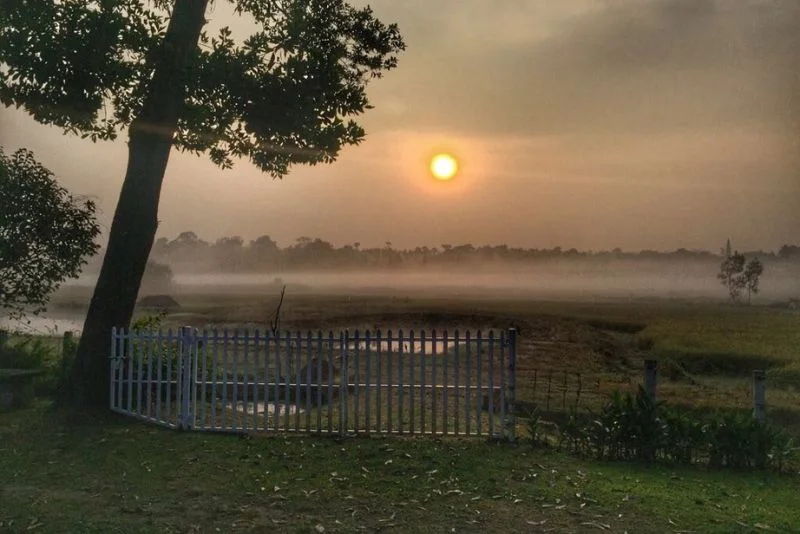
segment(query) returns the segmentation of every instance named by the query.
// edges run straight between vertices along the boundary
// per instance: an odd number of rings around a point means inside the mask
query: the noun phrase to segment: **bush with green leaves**
[[[703,464],[711,467],[769,469],[781,471],[797,462],[797,449],[792,438],[782,430],[766,423],[759,422],[747,413],[701,413],[655,401],[640,387],[636,394],[615,392],[597,414],[578,414],[574,409],[558,429],[557,443],[562,450],[575,454],[609,460],[631,460],[662,461],[684,464]],[[538,416],[529,421],[531,436],[537,446],[547,442],[540,432],[543,426]]]
[[[124,352],[118,356],[123,358],[126,374],[130,365],[132,369],[132,375],[134,379],[138,378],[141,360],[141,374],[142,380],[157,381],[160,375],[162,381],[175,381],[182,366],[183,344],[180,331],[174,331],[170,337],[169,331],[164,332],[162,328],[166,312],[141,316],[130,326],[130,332],[132,336],[122,348]],[[202,344],[199,339],[195,349],[198,353],[197,361],[203,355]],[[210,356],[206,355],[206,366],[210,369]]]
[[[171,338],[168,333],[161,333],[162,324],[166,314],[162,312],[157,314],[141,316],[132,324],[129,331],[132,336],[124,347],[121,356],[126,359],[133,358],[131,364],[134,378],[138,377],[140,360],[141,362],[143,379],[150,377],[155,379],[160,376],[162,380],[175,380],[181,363],[181,345],[178,335],[174,334]]]
[[[30,151],[21,148],[8,157],[0,148],[0,311],[14,317],[21,317],[28,313],[36,314],[44,310],[51,294],[67,279],[77,277],[87,258],[96,253],[98,246],[94,241],[101,232],[95,218],[95,204],[90,200],[76,198],[58,184],[51,172],[36,161]]]
[[[547,443],[547,439],[546,430],[543,428],[541,418],[541,413],[538,407],[534,407],[527,415],[527,429],[529,438],[533,446],[536,447],[545,446]]]
[[[53,348],[45,343],[42,339],[31,336],[27,336],[15,341],[11,341],[7,335],[0,335],[0,368],[9,369],[30,370],[41,369],[47,361],[52,359],[53,352]]]

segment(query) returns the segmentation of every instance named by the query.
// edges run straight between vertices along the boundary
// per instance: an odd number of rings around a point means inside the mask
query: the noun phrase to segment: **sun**
[[[443,154],[438,154],[431,159],[430,168],[432,175],[439,180],[450,180],[458,173],[458,163],[454,157],[450,154],[442,153]]]

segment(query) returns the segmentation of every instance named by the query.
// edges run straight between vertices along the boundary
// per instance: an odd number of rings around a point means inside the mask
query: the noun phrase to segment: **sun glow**
[[[458,163],[454,157],[448,154],[441,153],[435,156],[431,159],[430,166],[430,171],[434,177],[440,180],[449,180],[453,178],[458,171]]]

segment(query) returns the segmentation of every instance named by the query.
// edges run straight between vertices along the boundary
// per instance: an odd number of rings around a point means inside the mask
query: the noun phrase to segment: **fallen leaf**
[[[580,526],[589,526],[600,529],[601,530],[607,530],[611,528],[610,525],[607,525],[595,522],[584,522],[580,524],[582,525]]]

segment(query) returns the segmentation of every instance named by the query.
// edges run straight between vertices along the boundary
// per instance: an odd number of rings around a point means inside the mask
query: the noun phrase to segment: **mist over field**
[[[261,273],[191,272],[176,270],[170,289],[144,286],[141,295],[167,292],[176,296],[195,293],[225,295],[257,294],[267,296],[278,294],[283,285],[287,285],[287,294],[341,294],[346,292],[419,296],[571,299],[586,300],[609,298],[697,298],[727,300],[727,293],[716,277],[719,265],[717,261],[670,261],[614,260],[599,262],[576,260],[550,260],[528,265],[506,265],[490,262],[471,262],[467,265],[440,266],[387,269],[317,269],[311,268]],[[753,297],[753,304],[762,304],[800,297],[800,265],[793,262],[766,261],[759,293]],[[94,276],[87,275],[67,286],[91,287],[94,283]]]

